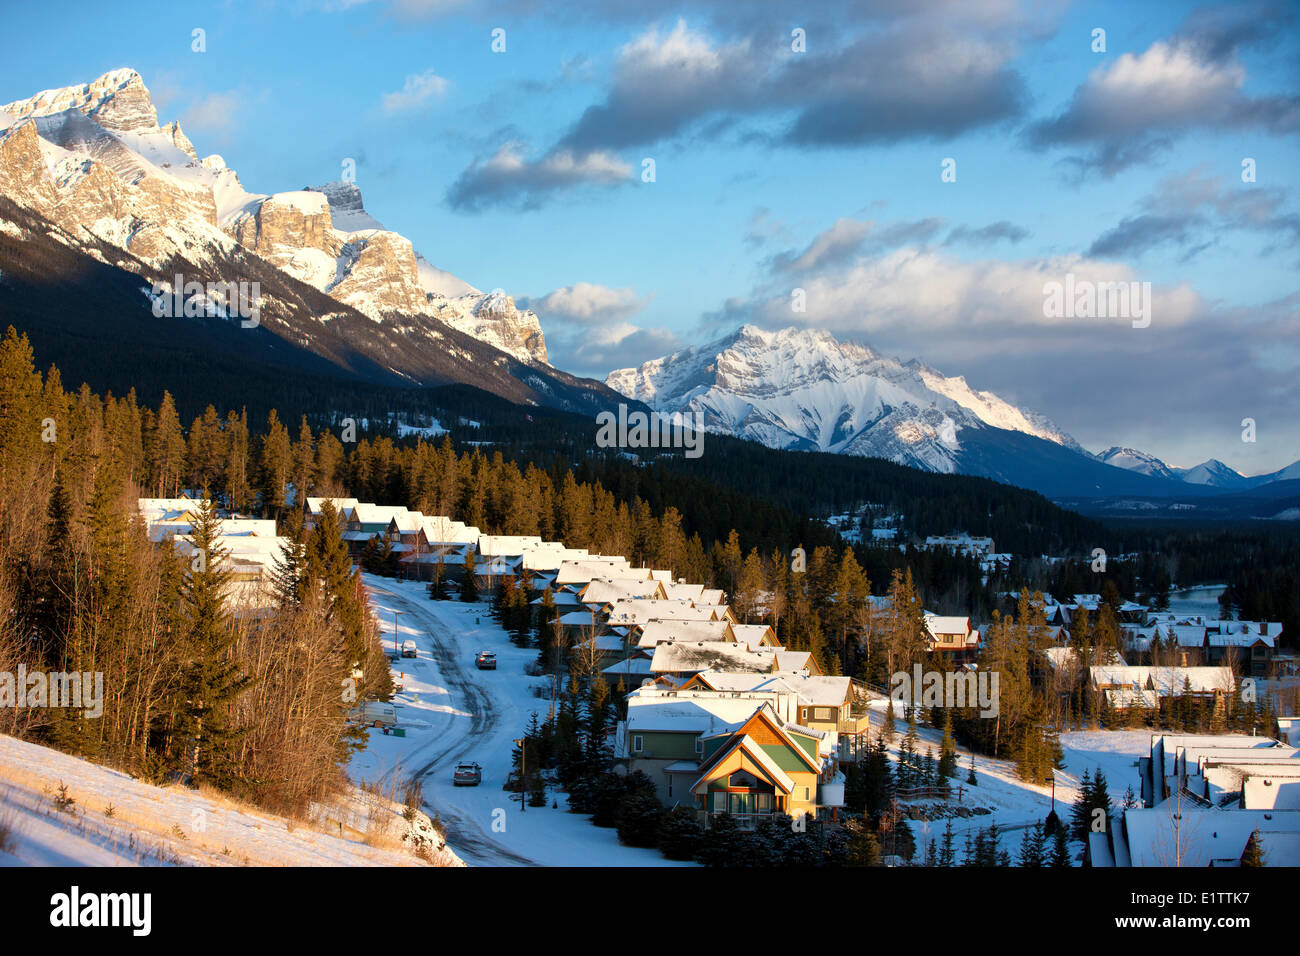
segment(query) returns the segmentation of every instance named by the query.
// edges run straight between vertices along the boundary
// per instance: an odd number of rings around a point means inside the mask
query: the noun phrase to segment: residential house
[[[820,733],[784,721],[765,703],[738,727],[702,737],[702,758],[697,769],[698,776],[690,786],[701,821],[707,826],[717,815],[728,814],[743,828],[752,828],[765,818],[782,813],[795,817],[818,814],[821,783],[829,782],[828,765],[819,755]]]

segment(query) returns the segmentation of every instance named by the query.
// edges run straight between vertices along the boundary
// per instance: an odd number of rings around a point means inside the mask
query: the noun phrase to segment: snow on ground
[[[588,816],[568,812],[566,794],[549,792],[547,807],[521,807],[518,796],[501,789],[512,766],[513,740],[523,735],[534,711],[544,721],[549,707],[549,678],[528,676],[523,668],[536,658],[536,649],[517,648],[491,616],[487,602],[431,601],[424,583],[367,575],[363,576],[389,651],[394,647],[394,611],[398,611],[397,644],[414,639],[419,657],[399,659],[392,667],[402,689],[393,701],[405,738],[371,731],[369,747],[353,756],[350,773],[355,780],[378,781],[385,791],[413,776],[422,779],[426,813],[437,814],[446,827],[448,843],[467,862],[483,865],[649,866],[684,865],[664,859],[657,851],[622,846],[614,830],[592,826]],[[454,766],[465,760],[482,765],[482,785],[456,788],[450,782]],[[473,661],[481,648],[497,653],[498,669],[479,671]],[[546,699],[533,696],[534,686],[548,688]]]
[[[501,789],[511,766],[513,744],[535,711],[544,720],[550,699],[533,696],[533,687],[549,689],[548,678],[528,676],[524,670],[537,651],[515,647],[490,615],[486,602],[468,605],[456,600],[430,601],[423,583],[364,576],[388,649],[394,649],[393,610],[398,611],[397,642],[416,641],[419,658],[401,660],[392,666],[403,688],[394,700],[404,739],[372,731],[370,745],[352,759],[353,778],[380,782],[385,791],[415,775],[423,780],[426,813],[440,815],[451,847],[469,863],[493,865],[675,865],[654,851],[621,846],[614,830],[594,827],[586,815],[567,813],[564,793],[549,794],[560,806],[521,810],[517,796]],[[1032,784],[1018,779],[1013,762],[975,755],[977,786],[966,785],[971,752],[959,746],[959,774],[953,784],[962,788],[962,806],[986,808],[992,812],[952,820],[959,847],[964,833],[996,823],[1004,833],[1002,844],[1014,857],[1022,828],[1042,820],[1050,813],[1052,789],[1049,783]],[[1128,786],[1139,792],[1136,760],[1149,752],[1151,731],[1073,731],[1060,736],[1065,765],[1055,773],[1058,815],[1067,816],[1078,794],[1082,773],[1103,769],[1113,804],[1118,806]],[[459,761],[477,761],[484,770],[480,787],[452,787],[451,770]],[[920,848],[944,831],[944,821],[911,821]],[[918,725],[921,755],[930,745],[937,758],[942,732]],[[477,671],[473,660],[480,649],[496,651],[498,670]],[[882,727],[885,701],[875,701],[871,715],[873,739]],[[899,708],[896,712],[897,737],[891,750],[895,754],[907,727]]]
[[[953,819],[952,824],[959,845],[966,830],[975,831],[995,823],[1005,834],[1000,844],[1014,856],[1020,840],[1019,830],[1045,819],[1052,807],[1052,786],[1048,783],[1034,784],[1019,779],[1013,761],[975,755],[976,787],[966,785],[972,754],[967,748],[957,746],[959,772],[952,785],[962,788],[960,805],[954,797],[950,804],[989,808],[990,814]],[[1079,791],[1083,772],[1094,773],[1099,766],[1106,778],[1113,807],[1120,806],[1126,788],[1132,786],[1135,794],[1140,792],[1137,759],[1150,753],[1150,730],[1114,731],[1074,731],[1061,734],[1060,741],[1064,754],[1063,767],[1055,773],[1057,814],[1066,820]],[[918,840],[918,859],[929,840],[938,838],[945,828],[946,821],[910,821]],[[922,757],[930,746],[937,760],[942,738],[942,731],[918,724],[919,753]],[[894,758],[907,728],[900,705],[895,704],[896,738],[890,749]],[[885,701],[873,701],[871,715],[873,742],[882,727]]]
[[[317,826],[265,813],[208,790],[152,786],[123,773],[44,747],[0,734],[0,866],[268,865],[273,866],[409,866],[423,863],[400,840],[409,827],[396,805],[355,789],[329,808],[318,808],[325,819]],[[433,850],[428,858],[441,865],[463,865],[446,848]],[[427,821],[416,820],[428,834]]]

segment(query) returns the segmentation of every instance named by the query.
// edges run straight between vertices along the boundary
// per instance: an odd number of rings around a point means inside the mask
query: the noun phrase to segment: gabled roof
[[[775,631],[767,624],[734,624],[732,629],[737,641],[744,644],[752,649],[762,646],[778,646]]]
[[[806,766],[810,772],[820,773],[822,766],[791,738],[790,734],[800,732],[792,729],[798,725],[788,725],[780,719],[769,703],[764,702],[740,726],[729,732],[734,738],[747,738],[753,740],[750,736],[751,730],[758,723],[764,724],[782,740],[783,744],[790,748]],[[709,769],[720,761],[730,749],[734,749],[734,743],[718,749],[701,764],[702,775],[706,776]],[[819,735],[808,734],[807,736],[815,737]],[[713,733],[712,737],[721,736]]]
[[[521,558],[526,551],[541,544],[541,538],[536,536],[490,535],[483,534],[478,538],[478,553],[486,557],[504,557]]]
[[[649,579],[644,580],[621,580],[617,581],[593,580],[578,592],[581,601],[591,606],[601,606],[634,597],[662,597],[662,583]]]
[[[320,514],[324,502],[328,501],[332,502],[336,511],[341,515],[346,515],[354,510],[359,503],[358,499],[350,497],[314,497],[308,496],[306,500],[309,513],[315,516]]]
[[[725,621],[652,621],[639,626],[637,643],[639,647],[651,648],[665,641],[718,641],[735,643],[731,625]]]
[[[719,750],[712,759],[706,761],[701,774],[691,787],[692,792],[696,791],[710,779],[709,773],[712,768],[736,751],[741,751],[752,760],[775,787],[785,794],[793,792],[795,785],[793,780],[778,766],[770,755],[752,738],[746,735],[737,734],[731,743]],[[791,744],[792,749],[799,750],[798,745]]]
[[[476,527],[467,525],[444,516],[423,516],[422,526],[426,539],[431,545],[454,544],[475,544],[479,537],[479,531]]]

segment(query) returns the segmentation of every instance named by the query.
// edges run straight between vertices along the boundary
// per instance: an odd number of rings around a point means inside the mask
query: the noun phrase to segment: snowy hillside
[[[259,866],[357,866],[464,865],[422,815],[408,825],[398,803],[355,789],[335,805],[317,808],[316,823],[308,824],[265,813],[208,790],[152,786],[127,775],[47,748],[0,734],[0,866],[254,865]]]

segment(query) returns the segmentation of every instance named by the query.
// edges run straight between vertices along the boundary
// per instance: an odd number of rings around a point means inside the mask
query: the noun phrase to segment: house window
[[[698,735],[695,739],[694,747],[696,754],[703,755],[703,738]]]
[[[634,753],[641,753],[643,749],[643,740],[641,735],[633,735],[632,742],[632,749]]]
[[[815,720],[831,720],[833,717],[833,712],[832,708],[822,707],[815,708]]]

